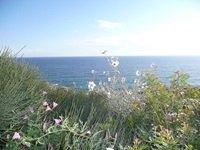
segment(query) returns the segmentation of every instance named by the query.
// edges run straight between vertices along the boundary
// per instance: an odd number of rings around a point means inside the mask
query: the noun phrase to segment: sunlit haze
[[[19,54],[28,57],[40,57],[73,56],[100,56],[104,50],[108,50],[108,55],[127,56],[154,55],[200,55],[200,0],[111,0],[58,0],[22,0],[18,1],[6,0],[0,0],[0,16],[1,20],[0,27],[0,47],[9,46],[15,54],[23,47],[26,46]]]

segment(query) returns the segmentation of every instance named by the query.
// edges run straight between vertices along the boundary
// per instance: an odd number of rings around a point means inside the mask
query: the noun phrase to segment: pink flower
[[[32,107],[29,107],[29,112],[33,113],[34,111]]]
[[[56,106],[57,107],[58,104],[55,102],[53,102],[53,108],[52,108],[53,110]]]
[[[45,131],[47,126],[47,124],[48,123],[44,122],[43,127],[43,131]]]
[[[50,111],[52,109],[48,106],[47,106],[45,111]]]
[[[28,115],[24,115],[23,119],[25,120],[29,119],[29,116]]]
[[[48,106],[48,103],[45,101],[43,104],[43,106]]]
[[[51,150],[52,145],[49,143],[48,144],[48,150]]]
[[[56,127],[57,126],[60,124],[61,120],[62,119],[54,119]]]
[[[89,130],[86,132],[86,135],[89,135],[87,136],[91,135],[91,131]]]
[[[43,98],[47,93],[46,91],[43,91],[42,94]]]
[[[12,140],[16,139],[20,139],[20,136],[18,132],[15,132],[12,138]]]
[[[180,93],[183,97],[184,93],[184,92],[180,92]]]

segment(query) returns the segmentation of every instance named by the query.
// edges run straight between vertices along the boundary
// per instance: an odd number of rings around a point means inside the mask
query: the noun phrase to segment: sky
[[[0,48],[9,47],[14,54],[20,51],[19,55],[26,57],[47,57],[86,56],[100,56],[104,50],[108,50],[108,55],[117,56],[150,56],[187,55],[200,55],[200,0],[0,0]]]

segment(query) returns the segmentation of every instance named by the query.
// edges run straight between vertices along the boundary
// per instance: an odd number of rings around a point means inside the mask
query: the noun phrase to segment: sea
[[[109,71],[111,75],[113,70],[106,58],[106,57],[39,57],[30,58],[26,58],[19,58],[27,63],[38,68],[39,69],[40,77],[53,84],[58,85],[80,89],[87,89],[88,82],[92,80],[97,84],[101,81],[106,83],[109,75],[103,74],[107,71]],[[136,77],[136,71],[139,70],[141,71],[145,69],[151,69],[151,63],[158,67],[154,72],[155,76],[159,77],[161,82],[165,82],[168,86],[170,84],[170,80],[167,78],[171,75],[176,71],[181,70],[185,73],[191,77],[186,81],[190,84],[196,87],[200,87],[200,56],[119,56],[118,59],[119,63],[118,68],[120,72],[120,76],[126,78],[126,82],[130,87],[132,85]],[[107,57],[109,60],[112,57]],[[94,70],[95,73],[92,73],[92,70]]]

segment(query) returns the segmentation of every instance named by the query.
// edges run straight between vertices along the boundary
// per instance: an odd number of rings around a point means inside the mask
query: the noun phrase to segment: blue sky
[[[15,54],[25,45],[27,46],[19,53],[27,57],[78,56],[99,56],[103,50],[108,50],[108,55],[126,56],[151,55],[200,55],[200,0],[16,0],[1,0],[0,3],[0,46],[9,46]]]

